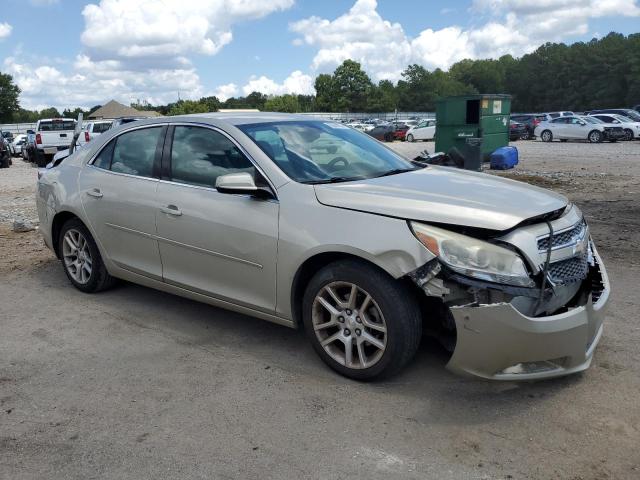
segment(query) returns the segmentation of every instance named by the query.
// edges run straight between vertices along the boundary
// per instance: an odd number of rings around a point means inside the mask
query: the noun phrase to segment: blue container
[[[510,146],[507,146],[496,149],[490,156],[490,168],[495,169],[504,170],[514,168],[518,163],[518,151],[516,147]]]

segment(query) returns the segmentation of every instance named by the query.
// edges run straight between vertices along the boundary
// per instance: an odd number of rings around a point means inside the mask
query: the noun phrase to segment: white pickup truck
[[[36,160],[39,167],[44,167],[53,157],[58,151],[68,149],[73,138],[76,124],[76,120],[64,118],[54,118],[52,119],[43,119],[38,121],[36,125],[36,136],[35,140],[38,153]]]

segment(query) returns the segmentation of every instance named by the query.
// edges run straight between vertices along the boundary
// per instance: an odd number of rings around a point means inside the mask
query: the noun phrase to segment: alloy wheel
[[[89,281],[92,271],[92,259],[88,242],[82,233],[75,229],[69,229],[65,234],[63,238],[62,253],[65,267],[73,279],[80,284],[85,284]]]
[[[383,357],[387,344],[387,326],[381,310],[370,294],[355,284],[347,282],[334,282],[324,286],[317,294],[312,305],[312,323],[316,337],[327,354],[340,364],[352,369],[362,369],[372,367]]]

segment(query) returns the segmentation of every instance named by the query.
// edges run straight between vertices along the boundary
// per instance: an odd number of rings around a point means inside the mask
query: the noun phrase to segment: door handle
[[[162,207],[160,208],[161,212],[171,215],[176,216],[181,216],[182,214],[181,210],[179,210],[177,206],[173,205],[167,205],[166,207]]]
[[[95,188],[94,189],[86,191],[86,194],[95,198],[102,198],[103,196],[103,195],[100,190],[101,189]]]

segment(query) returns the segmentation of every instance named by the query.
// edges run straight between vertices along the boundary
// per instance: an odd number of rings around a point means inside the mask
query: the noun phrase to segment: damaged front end
[[[424,293],[430,305],[440,305],[438,335],[453,352],[446,368],[459,373],[499,380],[526,380],[559,376],[584,370],[589,367],[594,351],[602,333],[603,316],[609,295],[609,284],[606,272],[579,211],[574,206],[562,217],[553,222],[556,235],[550,235],[545,224],[530,225],[513,231],[496,239],[501,244],[513,246],[527,262],[531,284],[518,286],[510,277],[509,284],[475,278],[450,267],[442,258],[436,258],[407,275]]]

